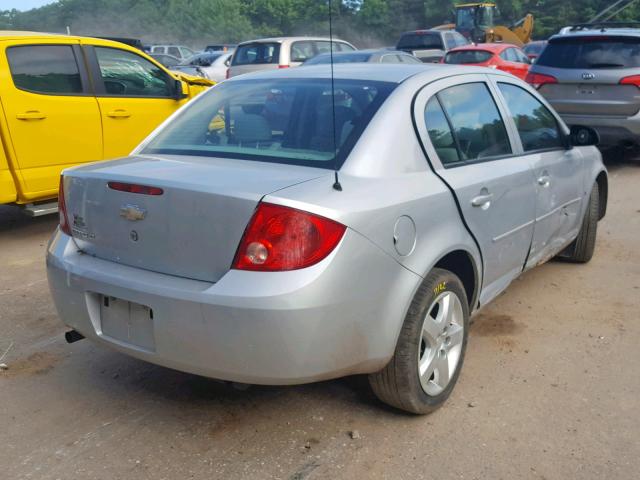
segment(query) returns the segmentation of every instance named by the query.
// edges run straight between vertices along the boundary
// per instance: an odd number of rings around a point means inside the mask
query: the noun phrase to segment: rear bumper
[[[627,143],[628,144],[640,145],[640,114],[632,117],[609,117],[585,115],[578,115],[560,114],[564,121],[570,126],[587,126],[597,130],[600,136],[600,146],[614,146]]]
[[[231,270],[216,284],[165,275],[97,259],[79,252],[70,238],[58,231],[51,240],[47,255],[47,269],[50,288],[58,313],[63,322],[86,337],[137,358],[174,369],[219,379],[256,384],[296,384],[380,370],[391,357],[408,306],[421,278],[403,267],[359,234],[348,230],[338,248],[327,258],[313,267],[292,272],[264,273]],[[104,334],[101,327],[100,300],[103,295],[147,306],[153,309],[153,341],[151,347],[143,348]]]

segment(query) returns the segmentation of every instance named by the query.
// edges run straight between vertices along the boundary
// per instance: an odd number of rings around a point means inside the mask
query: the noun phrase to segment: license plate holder
[[[100,321],[102,334],[120,342],[127,343],[146,350],[155,351],[154,324],[153,311],[150,307],[136,303],[109,296],[100,296]]]

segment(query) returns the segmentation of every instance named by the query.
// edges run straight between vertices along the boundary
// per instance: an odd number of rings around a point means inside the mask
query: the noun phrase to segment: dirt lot
[[[611,165],[610,212],[600,226],[596,258],[586,266],[552,262],[525,275],[474,320],[464,371],[450,401],[443,409],[428,417],[410,417],[384,407],[374,399],[364,378],[356,377],[307,386],[280,388],[255,387],[243,392],[214,381],[149,365],[84,341],[67,346],[48,293],[43,263],[46,244],[57,218],[29,219],[8,207],[0,208],[0,356],[9,349],[4,361],[10,368],[0,374],[0,477],[4,479],[276,479],[374,478],[547,479],[637,479],[640,461],[640,164]]]

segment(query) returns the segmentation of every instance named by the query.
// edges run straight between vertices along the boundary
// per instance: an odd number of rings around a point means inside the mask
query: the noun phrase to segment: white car
[[[216,82],[222,82],[226,77],[226,73],[231,61],[233,51],[229,52],[219,52],[205,52],[196,54],[181,62],[176,66],[172,67],[172,70],[186,73],[203,77]]]

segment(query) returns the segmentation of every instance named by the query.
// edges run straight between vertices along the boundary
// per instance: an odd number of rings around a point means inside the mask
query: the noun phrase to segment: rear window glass
[[[233,57],[232,65],[244,65],[267,64],[275,64],[279,62],[279,58],[280,44],[276,43],[254,43],[240,46],[236,51]]]
[[[445,57],[445,63],[452,64],[472,64],[483,63],[489,60],[493,55],[492,53],[486,51],[474,50],[461,50],[463,51],[449,52]]]
[[[545,43],[532,43],[528,44],[523,47],[523,51],[528,54],[530,54],[539,55],[543,50],[546,45]]]
[[[559,39],[551,41],[543,51],[536,64],[538,65],[558,68],[593,69],[630,68],[640,67],[640,39],[628,37],[614,37],[596,36],[594,37],[577,37],[566,39]]]
[[[333,102],[331,79],[279,79],[275,80],[242,80],[222,83],[190,104],[179,117],[165,127],[145,148],[144,153],[156,153],[219,157],[331,168],[342,164],[373,116],[396,85],[384,82],[335,80]]]
[[[443,45],[441,35],[437,33],[410,33],[402,35],[397,46],[398,49],[411,49],[415,50],[422,49],[442,49]]]
[[[82,92],[82,87],[79,69],[71,46],[55,45],[48,46],[20,46],[7,49],[7,55],[14,84],[18,88],[34,92],[50,94],[70,94]]]

